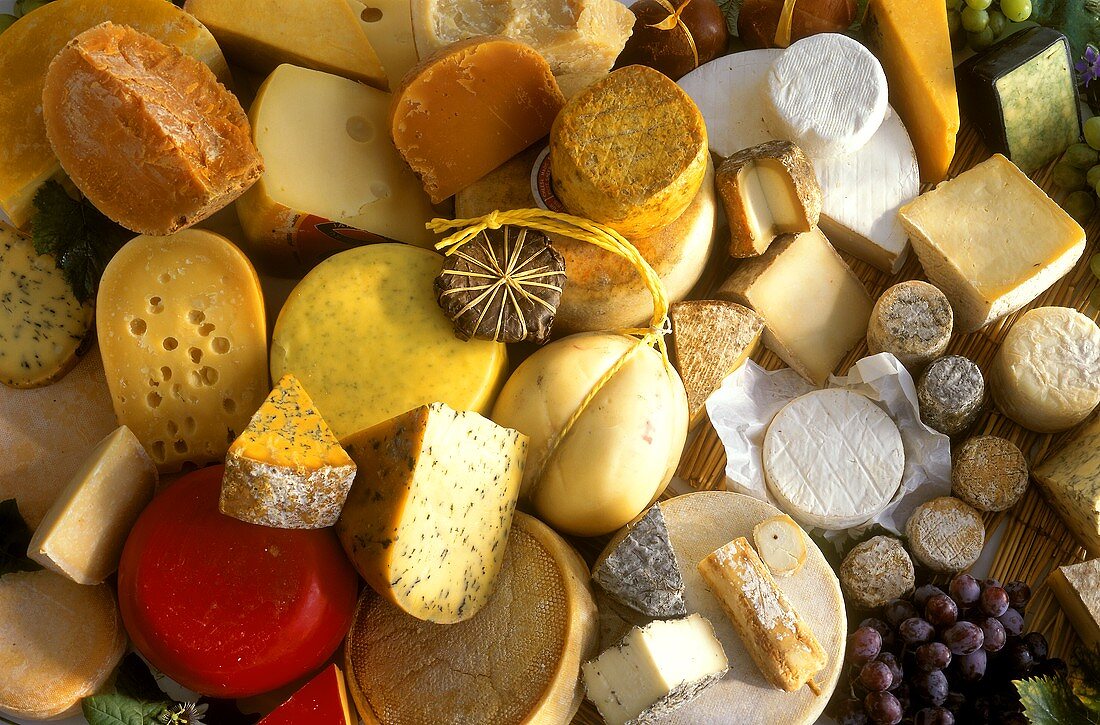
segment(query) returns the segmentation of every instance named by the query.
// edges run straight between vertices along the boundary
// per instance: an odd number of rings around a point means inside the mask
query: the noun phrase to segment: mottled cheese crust
[[[924,566],[937,572],[955,572],[967,569],[975,563],[980,555],[985,541],[985,529],[980,512],[959,499],[951,497],[939,497],[919,506],[907,521],[905,531],[912,554]]]
[[[0,222],[0,383],[17,388],[29,388],[47,385],[65,375],[76,363],[87,346],[87,337],[94,320],[94,308],[77,300],[52,255],[37,255],[32,240]]]
[[[309,529],[331,526],[336,523],[355,475],[355,464],[342,448],[304,389],[294,376],[288,374],[279,380],[275,388],[253,417],[245,431],[234,442],[228,451],[220,500],[220,510],[226,514],[250,523],[280,528]]]
[[[1074,434],[1064,446],[1034,469],[1033,476],[1045,489],[1054,508],[1078,540],[1094,556],[1100,555],[1100,417],[1094,419]]]
[[[439,402],[413,410],[343,439],[343,445],[359,469],[335,530],[356,568],[376,591],[418,619],[443,624],[460,622],[476,615],[489,599],[502,562],[526,461],[527,437],[517,431],[503,428],[473,412],[458,412]]]

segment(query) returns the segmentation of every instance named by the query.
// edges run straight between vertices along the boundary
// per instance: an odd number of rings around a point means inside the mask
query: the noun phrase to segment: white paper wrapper
[[[933,498],[950,494],[951,460],[950,438],[925,426],[920,420],[915,386],[909,373],[891,353],[882,353],[859,360],[845,377],[830,376],[829,387],[847,389],[864,394],[890,415],[899,428],[904,446],[905,464],[901,486],[889,504],[881,513],[851,532],[855,535],[876,522],[893,533],[900,535],[909,516],[916,507]],[[723,444],[727,455],[726,488],[777,504],[767,490],[762,467],[762,449],[765,432],[775,414],[790,401],[815,389],[790,368],[768,372],[750,360],[737,371],[730,375],[706,403],[710,420]],[[836,538],[831,531],[827,538]]]

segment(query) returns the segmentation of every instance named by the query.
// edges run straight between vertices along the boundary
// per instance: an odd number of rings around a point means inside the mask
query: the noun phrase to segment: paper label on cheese
[[[552,170],[549,158],[550,150],[548,145],[537,156],[530,175],[532,196],[537,206],[545,210],[562,213],[567,213],[565,207],[557,197],[553,184]]]

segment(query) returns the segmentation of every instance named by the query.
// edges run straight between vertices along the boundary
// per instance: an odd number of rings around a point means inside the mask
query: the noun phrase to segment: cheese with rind
[[[951,497],[939,497],[920,505],[911,515],[906,524],[905,532],[910,550],[917,561],[933,571],[942,572],[953,572],[966,570],[976,562],[981,553],[985,540],[985,528],[980,512],[959,499]]]
[[[911,559],[900,540],[887,536],[876,536],[855,546],[845,557],[839,570],[841,585],[846,597],[854,606],[870,610],[885,606],[891,600],[904,597],[913,592],[915,581],[915,570]]]
[[[944,294],[934,286],[923,281],[909,280],[892,286],[886,289],[875,303],[867,332],[867,342],[869,354],[889,352],[914,373],[945,353],[953,331],[953,313],[949,302]]]
[[[621,531],[609,542],[593,566],[592,580],[618,602],[648,617],[673,617],[687,615],[683,600],[683,580],[668,536],[668,532],[659,506],[651,506],[644,516]]]
[[[1094,556],[1100,555],[1100,418],[1095,418],[1079,430],[1059,449],[1033,469],[1033,477],[1043,486],[1053,507],[1079,542]]]
[[[1094,648],[1100,645],[1100,560],[1093,559],[1089,561],[1054,568],[1048,577],[1047,584],[1054,593],[1077,633],[1084,642],[1086,647]]]
[[[299,689],[285,702],[263,718],[257,725],[350,725],[357,725],[359,719],[353,716],[349,705],[344,676],[339,667],[333,663]]]
[[[1004,511],[1016,504],[1026,491],[1029,480],[1029,469],[1026,457],[1018,447],[1009,440],[995,436],[984,435],[967,440],[955,453],[952,468],[952,494],[981,511]]]
[[[963,433],[975,423],[986,403],[986,384],[980,368],[971,360],[963,356],[951,355],[936,359],[928,366],[917,381],[916,389],[921,419],[924,424],[946,435],[951,436]]]

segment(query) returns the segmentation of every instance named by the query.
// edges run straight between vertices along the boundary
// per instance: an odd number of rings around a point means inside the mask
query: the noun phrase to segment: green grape
[[[992,0],[965,0],[966,4],[970,7],[976,10],[985,10],[989,8],[992,3]]]
[[[979,33],[988,27],[988,12],[983,9],[976,9],[968,5],[961,10],[961,22],[964,29],[971,33]]]
[[[1085,188],[1086,184],[1086,177],[1084,171],[1062,161],[1056,164],[1052,172],[1052,178],[1055,184],[1062,189],[1070,192]]]
[[[1030,0],[1001,0],[1001,10],[1008,20],[1015,22],[1022,22],[1028,19],[1032,13],[1032,4]]]
[[[22,16],[27,14],[50,2],[52,0],[16,0],[14,7],[15,15]]]
[[[1068,195],[1063,205],[1066,212],[1076,221],[1083,226],[1092,215],[1096,208],[1096,197],[1091,191],[1076,191]]]
[[[1094,276],[1100,279],[1100,252],[1092,256],[1090,260],[1090,268]]]
[[[987,25],[983,30],[977,33],[969,33],[969,44],[972,49],[976,51],[981,51],[991,46],[995,39],[994,34],[991,27]]]
[[[961,16],[958,10],[953,9],[948,11],[947,16],[949,34],[953,36],[955,34],[961,29]]]
[[[959,27],[955,32],[950,34],[951,46],[953,52],[957,52],[960,51],[966,47],[969,39],[969,34],[962,28],[961,23]]]
[[[1003,32],[1007,23],[1007,21],[1003,13],[992,9],[989,13],[989,26],[995,39],[999,38]]]
[[[1089,298],[1091,306],[1095,310],[1100,310],[1100,287],[1096,287],[1090,294]]]
[[[19,19],[15,16],[10,14],[0,14],[0,33],[7,29]]]
[[[946,0],[946,6],[948,11],[955,11],[959,10],[964,0]]]
[[[1088,169],[1086,176],[1086,182],[1089,187],[1095,188],[1100,181],[1100,164],[1098,164]]]
[[[1100,116],[1094,116],[1084,121],[1084,137],[1089,146],[1100,151]]]
[[[1087,170],[1097,164],[1100,159],[1100,155],[1097,150],[1093,149],[1088,145],[1083,143],[1076,143],[1069,146],[1063,156],[1062,161],[1071,165],[1079,169]]]

